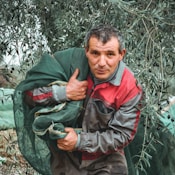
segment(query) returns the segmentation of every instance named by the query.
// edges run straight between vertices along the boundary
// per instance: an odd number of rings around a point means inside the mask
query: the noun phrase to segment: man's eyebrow
[[[115,54],[115,51],[111,50],[107,50],[106,53],[111,53]]]
[[[91,52],[100,52],[96,49],[91,49]]]
[[[116,51],[110,50],[105,51],[108,52],[114,52]]]

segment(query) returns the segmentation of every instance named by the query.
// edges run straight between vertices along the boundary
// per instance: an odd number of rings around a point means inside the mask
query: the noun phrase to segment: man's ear
[[[122,51],[120,51],[120,59],[121,61],[124,57],[126,53],[126,49],[122,49]]]
[[[88,53],[89,49],[88,47],[84,47],[86,56],[87,56],[87,51]]]
[[[88,47],[86,46],[84,48],[86,53],[87,51],[88,53]]]

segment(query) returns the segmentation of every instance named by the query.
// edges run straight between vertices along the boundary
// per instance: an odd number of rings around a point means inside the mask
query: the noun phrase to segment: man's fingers
[[[80,69],[76,68],[73,74],[68,82],[67,86],[66,87],[66,95],[68,99],[73,100],[83,100],[86,96],[86,92],[88,84],[87,80],[81,81],[80,82],[77,78],[79,74],[79,70]]]
[[[83,80],[85,81],[81,81],[82,83],[83,89],[84,87],[86,91],[88,84],[87,80]]]
[[[65,132],[70,132],[74,129],[72,128],[66,127],[64,128]]]

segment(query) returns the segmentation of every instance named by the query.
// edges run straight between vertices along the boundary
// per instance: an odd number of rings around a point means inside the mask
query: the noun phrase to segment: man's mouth
[[[105,69],[96,69],[96,72],[102,74],[106,73],[107,70]]]

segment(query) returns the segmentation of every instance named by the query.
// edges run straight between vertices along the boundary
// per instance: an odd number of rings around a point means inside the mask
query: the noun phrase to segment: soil
[[[10,130],[6,130],[0,131],[0,175],[39,175],[39,173],[34,170],[28,163],[24,158],[20,152],[18,146],[16,133],[14,129],[8,129]]]

